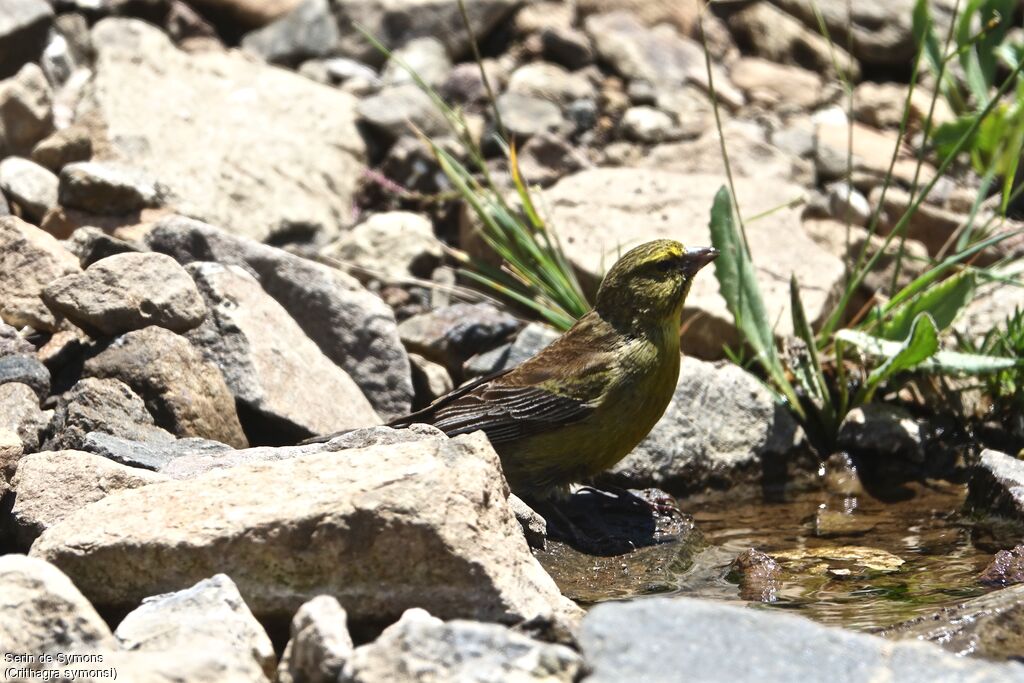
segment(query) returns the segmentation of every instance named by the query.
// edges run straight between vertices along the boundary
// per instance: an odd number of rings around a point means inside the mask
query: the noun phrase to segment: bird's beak
[[[684,270],[688,275],[693,275],[716,258],[719,254],[718,250],[712,247],[695,247],[691,248],[687,248],[683,257]]]

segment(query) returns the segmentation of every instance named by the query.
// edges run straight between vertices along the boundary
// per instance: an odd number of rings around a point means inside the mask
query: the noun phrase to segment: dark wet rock
[[[52,172],[28,159],[12,156],[0,161],[0,188],[11,201],[21,208],[26,218],[39,222],[46,212],[57,205],[57,193],[58,179]]]
[[[544,324],[534,322],[528,324],[519,332],[511,343],[477,355],[469,359],[463,366],[464,373],[468,376],[479,376],[518,366],[541,351],[556,340],[561,335],[558,331]]]
[[[173,217],[159,222],[147,238],[150,247],[157,251],[169,254],[183,264],[195,261],[211,261],[245,267],[255,274],[264,290],[288,311],[309,338],[313,340],[324,354],[351,376],[380,415],[388,419],[407,414],[411,408],[412,388],[408,357],[400,341],[393,312],[384,302],[361,286],[356,280],[339,271],[250,240],[230,235],[209,225],[181,217]]]
[[[76,126],[59,130],[39,141],[33,148],[31,152],[31,159],[55,173],[59,173],[60,169],[66,165],[74,162],[87,161],[92,155],[92,141],[84,129]]]
[[[730,568],[730,574],[738,580],[740,597],[744,600],[759,602],[774,602],[781,587],[781,580],[782,570],[778,563],[770,556],[758,550],[751,548],[737,556]]]
[[[403,281],[411,277],[427,278],[440,263],[443,255],[443,245],[434,234],[430,220],[421,215],[403,211],[395,211],[375,214],[345,233],[340,239],[319,251],[321,256],[337,259],[347,266],[354,266],[354,275],[362,280]]]
[[[235,577],[241,593],[256,617],[284,625],[301,605],[319,594],[333,595],[344,605],[354,623],[379,626],[394,620],[408,607],[421,605],[449,618],[468,618],[512,622],[547,615],[579,615],[531,555],[510,507],[498,457],[482,434],[349,450],[343,457],[332,451],[212,472],[190,479],[125,491],[88,506],[47,530],[33,545],[33,555],[53,561],[102,609],[132,608],[146,595],[184,588],[219,571]]]
[[[773,557],[786,571],[791,573],[841,577],[866,577],[879,573],[897,572],[905,561],[901,558],[885,550],[865,546],[847,545],[837,545],[795,549],[774,552]]]
[[[82,449],[90,432],[100,432],[114,436],[141,441],[169,442],[174,439],[173,435],[156,426],[142,399],[125,384],[117,379],[100,379],[87,377],[79,381],[70,389],[58,398],[51,427],[51,435],[46,444],[47,450]]]
[[[414,84],[404,84],[385,88],[379,92],[360,101],[357,108],[360,120],[384,136],[387,141],[396,139],[404,134],[414,132],[410,124],[429,136],[438,135],[447,131],[449,125],[430,97]]]
[[[859,454],[867,454],[884,457],[898,456],[919,463],[925,459],[924,445],[927,434],[927,428],[907,411],[897,406],[875,403],[854,409],[848,414],[840,428],[839,441],[840,448]]]
[[[0,78],[5,78],[14,74],[27,62],[36,61],[45,47],[48,31],[53,21],[54,11],[50,4],[43,0],[5,0],[4,10],[0,15]]]
[[[997,552],[992,561],[982,572],[979,576],[979,582],[987,585],[1002,586],[1024,583],[1024,545],[1019,545],[1010,550],[1001,550]]]
[[[987,594],[886,629],[881,635],[901,641],[929,641],[961,657],[980,658],[994,660],[1019,660],[1024,649],[1024,586],[1015,586],[991,592]]]
[[[584,668],[583,661],[579,654],[564,645],[544,643],[500,625],[458,620],[445,622],[418,608],[406,611],[399,621],[385,629],[374,642],[356,648],[349,658],[339,679],[343,681],[369,683],[412,682],[420,680],[539,681],[570,683],[577,680]]]
[[[52,411],[40,410],[38,397],[32,388],[24,384],[11,382],[0,385],[0,430],[8,430],[16,435],[20,440],[23,452],[30,453],[38,450],[41,436],[48,427],[52,416]]]
[[[50,283],[43,291],[43,299],[50,308],[91,334],[111,336],[153,325],[181,333],[197,326],[207,317],[207,309],[192,278],[172,257],[156,253],[124,253],[108,257],[92,264],[82,273],[68,275]]]
[[[778,405],[773,396],[758,380],[734,364],[717,365],[684,356],[674,396],[662,418],[638,447],[611,471],[613,477],[632,486],[658,486],[674,492],[729,487],[745,482],[766,485],[784,483],[789,477],[816,470],[817,464],[808,456],[805,435],[788,411]]]
[[[508,133],[518,140],[525,140],[535,135],[556,130],[564,123],[559,106],[548,100],[512,92],[506,92],[498,97],[497,104],[502,121]]]
[[[976,512],[996,514],[1015,520],[1024,519],[1024,462],[1009,455],[992,450],[987,449],[982,452],[978,463],[974,466],[969,484],[966,507]]]
[[[114,633],[122,648],[132,651],[157,652],[191,649],[215,648],[224,658],[243,658],[249,661],[237,665],[241,670],[253,665],[271,678],[277,663],[272,644],[266,632],[246,605],[234,582],[225,574],[217,574],[190,587],[175,592],[148,597],[121,621]]]
[[[243,49],[272,63],[294,66],[305,60],[331,56],[335,51],[340,36],[336,24],[331,20],[328,0],[306,0],[297,5],[291,12],[262,28],[248,33],[242,41]]]
[[[0,384],[15,382],[30,386],[40,401],[44,400],[49,395],[50,387],[50,371],[35,356],[25,353],[20,353],[11,355],[0,355]]]
[[[73,450],[58,450],[30,454],[21,458],[11,484],[16,495],[11,515],[13,526],[13,539],[18,547],[26,550],[39,535],[72,513],[117,491],[143,486],[167,480],[166,476],[113,462],[99,455]]]
[[[243,425],[254,440],[266,443],[288,443],[317,434],[378,424],[380,420],[358,386],[345,371],[325,356],[279,303],[264,291],[256,279],[241,267],[198,262],[187,266],[210,311],[208,321],[187,335],[205,357],[219,368],[237,403],[246,410],[241,414]]]
[[[42,70],[34,63],[24,64],[14,77],[0,81],[0,156],[12,155],[27,156],[36,144],[54,131],[51,89]]]
[[[167,190],[155,179],[139,169],[117,163],[88,161],[70,163],[60,170],[58,199],[62,206],[102,215],[108,214],[119,215],[161,205]]]
[[[85,376],[120,379],[141,397],[158,424],[178,436],[192,436],[206,438],[240,447],[247,446],[247,441],[239,422],[234,399],[219,369],[211,363],[186,339],[160,327],[152,326],[120,336],[99,354],[86,361],[84,371]]]
[[[75,230],[65,243],[68,249],[78,257],[82,268],[87,268],[102,259],[119,254],[139,252],[140,248],[135,244],[117,238],[96,227],[82,227]]]
[[[302,605],[291,620],[290,637],[277,670],[277,683],[334,683],[338,680],[342,669],[351,656],[354,646],[347,627],[347,614],[335,598],[322,594]]]
[[[814,525],[814,532],[816,536],[825,538],[838,537],[845,538],[867,534],[875,528],[876,524],[875,520],[860,515],[853,511],[848,512],[843,510],[825,509],[818,509],[815,514]]]
[[[184,457],[209,454],[215,455],[234,450],[229,446],[219,442],[193,437],[163,440],[138,441],[99,431],[86,434],[81,446],[81,450],[97,454],[115,462],[135,468],[158,471],[168,466],[175,459]]]
[[[452,66],[444,44],[438,39],[432,36],[426,36],[411,40],[393,52],[393,57],[385,66],[381,74],[381,81],[387,86],[415,83],[413,77],[399,62],[400,60],[422,79],[429,87],[438,88],[444,83]]]
[[[495,346],[504,341],[521,327],[521,323],[513,317],[488,304],[456,304],[451,306],[411,317],[399,324],[399,333],[406,348],[446,367],[452,375],[461,374],[461,366],[470,355]]]

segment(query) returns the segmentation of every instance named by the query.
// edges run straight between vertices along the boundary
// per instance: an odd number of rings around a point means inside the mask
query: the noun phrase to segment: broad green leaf
[[[962,309],[972,300],[976,286],[974,274],[970,271],[965,271],[924,290],[894,310],[887,321],[882,324],[878,331],[878,336],[891,340],[901,340],[907,337],[913,323],[919,314],[928,312],[939,331],[947,329]]]
[[[856,405],[869,402],[880,385],[898,373],[913,369],[935,354],[939,349],[938,332],[935,323],[927,313],[920,313],[914,320],[907,338],[902,343],[883,339],[854,330],[841,330],[836,333],[836,338],[859,347],[869,355],[886,359],[869,374],[863,387],[855,400]]]

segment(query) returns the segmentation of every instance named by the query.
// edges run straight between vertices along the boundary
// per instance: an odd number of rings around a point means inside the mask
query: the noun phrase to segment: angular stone
[[[854,175],[851,181],[859,188],[869,188],[881,185],[889,169],[897,143],[897,131],[879,131],[854,121],[852,137],[853,167]],[[844,121],[834,121],[827,119],[818,123],[815,130],[816,141],[815,160],[819,175],[823,180],[839,179],[845,176],[847,169],[849,138],[849,125]],[[909,186],[916,181],[920,185],[929,182],[936,174],[936,169],[928,162],[921,163],[918,175],[918,162],[912,155],[901,149],[892,168],[892,176]],[[914,234],[914,239],[922,239]]]
[[[445,623],[421,609],[410,609],[396,623],[384,630],[375,642],[355,648],[339,680],[364,683],[411,682],[421,680],[535,681],[572,683],[585,668],[579,654],[564,645],[544,643],[512,631],[506,626],[458,620]]]
[[[135,468],[158,471],[167,466],[174,460],[181,457],[210,454],[214,455],[232,451],[230,446],[214,441],[194,437],[177,439],[140,441],[133,440],[99,431],[95,431],[87,434],[83,440],[81,450],[96,454],[117,463]]]
[[[442,366],[416,354],[409,354],[416,399],[414,403],[414,409],[425,406],[454,389],[454,384],[446,369]]]
[[[247,441],[238,420],[234,399],[219,369],[203,358],[200,352],[185,339],[161,327],[152,326],[120,336],[98,355],[85,361],[84,372],[86,376],[120,379],[146,402],[147,408],[159,425],[179,436],[195,436],[223,442],[236,447],[246,447]]]
[[[51,89],[42,70],[34,62],[23,65],[15,77],[0,82],[0,155],[28,156],[34,145],[54,131]]]
[[[362,287],[357,281],[337,270],[246,239],[230,235],[211,226],[185,218],[173,217],[159,222],[147,237],[150,247],[157,251],[169,254],[183,264],[195,261],[210,261],[246,267],[256,275],[265,291],[281,304],[328,358],[345,370],[360,387],[379,415],[387,419],[407,414],[411,408],[412,388],[408,357],[400,341],[393,312],[385,303]]]
[[[153,325],[179,332],[194,328],[206,318],[207,309],[195,284],[183,268],[170,256],[154,253],[123,253],[104,258],[92,264],[82,273],[68,275],[50,283],[43,291],[43,299],[51,309],[91,334],[111,336]]]
[[[291,622],[291,637],[284,651],[277,672],[277,683],[335,683],[355,647],[347,628],[347,614],[334,597],[321,595],[304,604],[296,613]]]
[[[533,136],[558,129],[562,125],[563,120],[559,107],[550,101],[513,92],[506,92],[498,97],[497,102],[498,110],[508,133],[523,141]]]
[[[93,27],[93,41],[98,50],[94,78],[87,87],[78,120],[89,129],[98,160],[126,162],[150,175],[169,189],[168,205],[189,215],[218,223],[231,231],[263,240],[275,235],[336,234],[349,215],[364,153],[364,144],[355,127],[355,100],[347,94],[315,84],[300,76],[253,61],[235,52],[209,51],[191,54],[178,51],[158,28],[137,21],[107,18]]]
[[[379,424],[380,420],[359,388],[343,369],[332,363],[305,334],[284,308],[262,289],[258,281],[241,268],[213,263],[195,263],[187,266],[210,310],[210,320],[188,335],[207,359],[219,367],[237,403],[246,408],[245,419],[250,434],[267,433],[266,443],[290,443],[299,438],[346,429]]]
[[[630,680],[675,680],[681,671],[692,681],[746,681],[755,671],[757,680],[769,683],[823,679],[846,682],[887,680],[920,683],[969,680],[984,683],[1019,679],[1020,670],[1017,664],[999,664],[954,656],[929,643],[894,642],[875,636],[822,625],[779,610],[760,610],[689,598],[654,598],[629,602],[609,602],[593,608],[584,620],[580,637],[584,658],[591,670],[587,680],[594,683]]]
[[[798,111],[813,109],[821,100],[823,93],[822,79],[814,72],[794,66],[782,65],[756,57],[745,57],[733,64],[730,71],[730,77],[733,83],[753,101],[772,107],[783,105]]]
[[[776,403],[770,391],[752,375],[731,363],[720,366],[684,356],[674,396],[663,416],[643,441],[610,472],[632,487],[656,486],[677,493],[748,483],[771,483],[772,477],[784,480],[801,469],[814,473],[818,465],[806,454],[806,437],[789,412]]]
[[[405,84],[385,88],[375,94],[360,101],[357,108],[361,121],[378,131],[389,141],[418,129],[427,135],[434,136],[448,132],[448,123],[431,98],[414,84]]]
[[[74,230],[70,237],[66,242],[69,250],[77,256],[83,268],[87,268],[102,259],[119,254],[140,252],[139,247],[133,244],[115,237],[96,227],[81,227]]]
[[[122,648],[133,651],[156,652],[175,650],[214,648],[225,657],[250,659],[269,677],[273,676],[276,663],[273,646],[266,632],[245,604],[234,582],[225,574],[218,574],[177,592],[148,597],[121,621],[114,633]]]
[[[159,182],[140,170],[119,163],[82,161],[69,164],[63,167],[60,172],[58,196],[61,206],[102,215],[114,215],[130,213],[148,207],[154,207],[162,204],[166,190]]]
[[[878,403],[873,403],[853,409],[847,415],[840,427],[838,438],[838,444],[841,449],[857,454],[868,454],[875,457],[890,459],[902,457],[918,463],[924,462],[926,455],[924,448],[927,431],[923,421],[916,420],[907,410],[900,407]]]
[[[323,248],[320,252],[321,256],[337,259],[356,268],[356,275],[364,279],[402,282],[410,277],[428,278],[443,256],[442,244],[434,234],[431,222],[422,215],[401,211],[394,211],[375,214],[347,232],[337,241]]]
[[[20,353],[9,355],[0,355],[0,384],[15,382],[31,387],[41,402],[49,395],[51,377],[48,369],[32,354]]]
[[[93,602],[104,609],[129,609],[147,595],[180,589],[219,571],[234,577],[248,605],[260,620],[287,621],[301,605],[319,594],[333,595],[345,605],[354,624],[378,626],[396,620],[405,609],[419,605],[447,618],[465,618],[512,622],[536,617],[578,614],[531,555],[507,501],[508,493],[497,456],[482,433],[457,437],[366,448],[344,453],[324,452],[284,461],[233,468],[190,479],[126,491],[86,507],[45,532],[34,544],[32,553],[63,568]]]
[[[585,75],[571,72],[559,65],[543,62],[532,62],[518,68],[510,77],[507,87],[508,91],[530,97],[552,101],[563,106],[580,99],[594,99],[597,95],[596,89]]]
[[[619,129],[625,139],[647,144],[657,144],[681,137],[681,132],[672,116],[658,109],[648,106],[635,106],[626,110],[619,124]]]
[[[11,483],[16,495],[12,515],[15,543],[26,550],[41,533],[74,512],[117,491],[134,488],[167,480],[163,475],[115,463],[101,456],[73,450],[35,452],[21,458]]]
[[[465,360],[472,354],[498,345],[520,328],[520,322],[512,316],[497,309],[489,304],[456,304],[448,307],[411,317],[399,324],[399,332],[403,342],[408,349],[448,368],[449,372],[457,374]]]
[[[16,434],[21,441],[23,452],[30,453],[39,449],[41,434],[47,429],[52,415],[52,411],[42,411],[39,406],[39,400],[32,388],[24,384],[12,382],[0,385],[0,431],[7,430]]]
[[[4,356],[20,354],[35,354],[36,347],[20,335],[17,329],[3,322],[0,322],[0,356]]]
[[[46,212],[57,205],[57,193],[58,181],[55,175],[43,167],[25,158],[12,156],[0,161],[0,189],[16,204],[21,207],[26,217],[36,221],[40,221]]]
[[[517,366],[538,353],[559,337],[560,333],[548,326],[540,323],[529,323],[517,335],[513,342],[477,355],[469,359],[463,366],[463,371],[466,376],[481,376]]]
[[[92,142],[86,130],[81,127],[76,126],[57,131],[45,138],[39,141],[31,151],[31,159],[54,173],[58,173],[62,167],[70,163],[88,160],[92,154]]]
[[[693,35],[697,28],[702,8],[699,0],[577,0],[575,10],[580,18],[585,18],[593,14],[600,14],[616,11],[625,11],[631,13],[646,26],[655,26],[659,24],[669,24],[675,27],[684,35]]]
[[[44,0],[5,0],[4,10],[0,15],[0,78],[5,78],[14,74],[27,62],[35,61],[40,55],[45,45],[48,31],[53,21],[54,11],[50,4]]]
[[[541,133],[530,138],[520,150],[518,159],[521,173],[530,185],[548,186],[563,176],[590,166],[591,164],[587,157],[570,142],[561,136],[551,133]]]
[[[58,398],[50,430],[52,435],[46,444],[47,450],[62,450],[66,449],[91,450],[84,447],[87,435],[96,432],[143,441],[169,442],[175,439],[171,434],[156,426],[142,399],[125,384],[117,379],[100,379],[87,377],[80,380],[70,389]]]
[[[938,254],[961,231],[963,226],[970,220],[968,215],[960,214],[925,203],[921,203],[908,220],[905,234],[907,238],[923,243],[932,255]],[[877,188],[870,194],[870,202],[873,209],[881,204],[878,229],[881,235],[888,235],[895,227],[898,222],[909,209],[911,202],[911,198],[909,193],[897,187],[889,187],[882,198],[882,188]]]
[[[982,452],[978,463],[974,466],[968,488],[967,508],[977,512],[1000,515],[1013,520],[1024,520],[1024,462],[1006,454],[989,449]]]
[[[992,561],[982,572],[979,576],[979,581],[985,585],[996,586],[1003,586],[1024,583],[1024,545],[1018,545],[1010,550],[1002,550],[998,551]]]
[[[545,59],[564,66],[570,69],[580,69],[594,62],[594,51],[589,39],[585,33],[568,27],[544,27],[540,32],[541,39],[542,53]]]
[[[338,27],[331,18],[328,0],[303,0],[288,13],[262,28],[247,34],[240,44],[245,51],[258,56],[271,63],[295,66],[306,60],[332,56],[335,52],[339,37]]]
[[[214,16],[226,17],[244,27],[258,27],[263,26],[285,15],[292,10],[299,4],[298,0],[197,0],[192,3],[197,9],[207,11]]]
[[[438,88],[444,83],[452,66],[444,44],[432,35],[419,38],[415,38],[393,52],[393,56],[385,66],[381,76],[381,81],[388,86],[414,83],[413,78],[406,68],[399,65],[399,60],[420,77],[429,87]]]

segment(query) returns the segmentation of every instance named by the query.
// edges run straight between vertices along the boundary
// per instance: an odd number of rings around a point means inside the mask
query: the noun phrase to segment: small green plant
[[[1017,308],[1000,325],[986,333],[980,340],[973,339],[966,335],[958,335],[958,342],[961,349],[969,353],[1010,358],[1024,358],[1024,310]],[[992,399],[994,412],[1000,416],[1007,416],[1024,412],[1024,367],[1018,365],[993,372],[985,377],[986,394]]]

